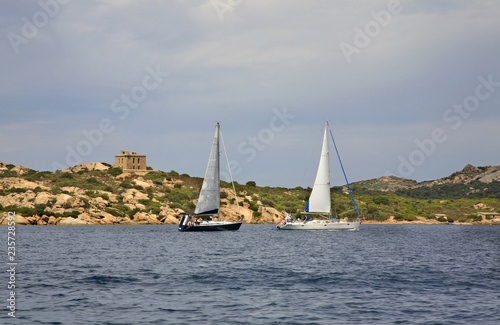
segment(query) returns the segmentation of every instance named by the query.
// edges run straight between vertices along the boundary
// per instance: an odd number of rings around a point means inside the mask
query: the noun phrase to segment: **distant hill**
[[[500,166],[490,166],[478,167],[468,164],[460,171],[454,173],[449,176],[435,180],[419,182],[393,176],[386,176],[374,179],[352,183],[353,192],[363,193],[384,192],[394,192],[401,195],[411,197],[415,197],[424,199],[472,197],[480,198],[489,196],[500,197]]]

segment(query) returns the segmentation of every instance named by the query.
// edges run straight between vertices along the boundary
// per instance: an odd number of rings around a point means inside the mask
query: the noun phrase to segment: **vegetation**
[[[15,171],[14,166],[8,165],[0,173],[0,180],[14,177],[36,183],[32,188],[18,187],[6,181],[0,188],[0,196],[19,195],[26,197],[26,202],[21,206],[0,206],[0,212],[14,210],[23,215],[44,215],[58,217],[76,216],[83,211],[95,206],[100,201],[100,209],[116,217],[129,217],[133,219],[138,212],[145,212],[159,215],[164,208],[181,209],[187,212],[194,211],[203,179],[172,171],[168,172],[149,170],[144,176],[123,174],[122,169],[111,167],[105,171],[86,171],[73,172],[61,171],[53,172],[29,170],[22,174]],[[434,220],[442,223],[477,222],[491,217],[480,213],[500,212],[500,182],[495,180],[488,183],[474,181],[467,183],[448,183],[420,186],[414,181],[391,178],[387,182],[378,182],[373,180],[355,183],[351,185],[359,212],[367,220],[385,221],[390,217],[400,221],[413,221],[421,219]],[[285,211],[294,214],[304,210],[311,192],[311,188],[258,187],[255,181],[249,181],[244,185],[235,183],[238,200],[251,210],[255,218],[262,218],[262,207],[274,208],[279,212]],[[333,187],[331,192],[333,213],[339,218],[357,216],[352,201],[345,187]],[[34,204],[34,197],[41,192],[46,192],[51,195],[66,194],[79,199],[78,208],[72,208],[71,204],[64,205],[65,213],[55,213],[50,210],[56,202],[52,200],[45,204]],[[128,204],[126,198],[131,193],[141,194],[137,207]],[[221,198],[224,202],[235,203],[234,195],[221,192]],[[232,184],[221,182],[222,187],[232,190]]]

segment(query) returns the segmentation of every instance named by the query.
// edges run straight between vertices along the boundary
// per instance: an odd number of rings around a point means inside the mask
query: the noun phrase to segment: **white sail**
[[[321,155],[317,173],[315,181],[309,201],[305,210],[305,212],[320,214],[331,214],[330,180],[329,158],[328,135],[328,122],[325,122],[325,130],[324,135]]]
[[[220,203],[220,192],[219,187],[220,183],[219,176],[220,172],[219,151],[219,123],[217,123],[216,130],[208,163],[201,191],[200,192],[199,199],[194,213],[198,215],[217,214],[219,213]]]

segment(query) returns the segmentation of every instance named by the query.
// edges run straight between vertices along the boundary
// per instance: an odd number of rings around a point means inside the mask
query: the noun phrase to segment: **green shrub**
[[[374,197],[372,200],[375,204],[380,205],[389,205],[389,203],[390,203],[388,198],[383,196],[377,196],[379,197]]]
[[[17,177],[17,173],[14,171],[8,170],[4,171],[6,170],[2,171],[0,171],[0,177]]]
[[[108,206],[105,210],[105,212],[109,213],[114,216],[117,217],[122,217],[124,216],[124,212],[121,211],[117,209],[109,207]]]
[[[150,200],[145,199],[141,199],[140,201],[139,199],[139,203],[144,205],[146,207],[146,211],[150,212],[154,214],[159,214],[161,211],[161,203]]]
[[[74,179],[74,177],[72,173],[68,172],[62,172],[61,174],[60,172],[59,178],[64,179]]]
[[[143,177],[146,180],[151,180],[154,184],[158,185],[162,185],[163,183],[163,181],[166,177],[165,173],[161,172],[153,171],[149,172]]]
[[[133,220],[136,213],[140,212],[140,209],[139,208],[135,208],[135,209],[129,211],[128,214],[129,218],[132,220]]]
[[[417,219],[416,216],[410,215],[405,215],[404,220],[407,221],[411,221],[409,222],[414,221]]]
[[[134,188],[133,187],[133,185],[131,181],[129,180],[125,180],[120,183],[120,186],[126,189]]]
[[[119,167],[112,167],[108,169],[108,173],[113,176],[117,176],[123,173],[123,169]]]

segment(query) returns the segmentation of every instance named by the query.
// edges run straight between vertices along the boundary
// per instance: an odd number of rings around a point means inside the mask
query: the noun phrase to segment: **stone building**
[[[137,152],[132,152],[121,150],[120,154],[115,156],[115,163],[114,167],[121,167],[124,172],[137,171],[146,171],[147,169],[146,160],[146,156],[135,153]]]

